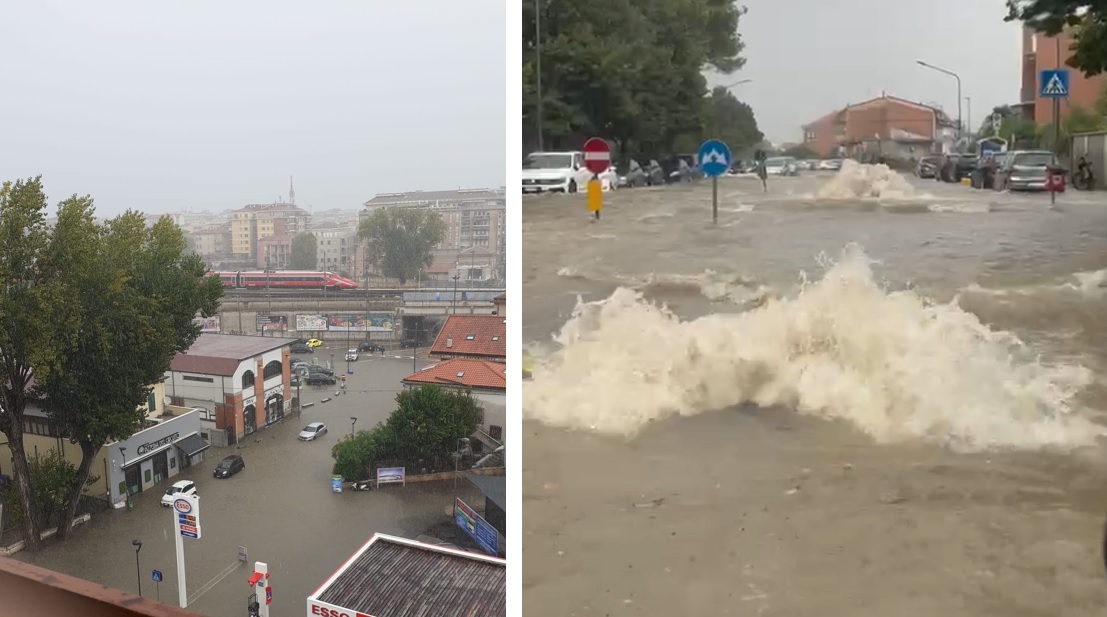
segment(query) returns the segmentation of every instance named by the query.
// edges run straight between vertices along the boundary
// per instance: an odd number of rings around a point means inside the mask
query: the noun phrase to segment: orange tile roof
[[[449,315],[446,321],[430,349],[430,355],[473,356],[491,358],[506,358],[506,326],[504,317],[495,315]]]
[[[403,383],[420,384],[437,384],[447,386],[465,386],[476,389],[492,389],[506,391],[506,364],[481,360],[458,359],[444,361],[413,374],[403,379]]]

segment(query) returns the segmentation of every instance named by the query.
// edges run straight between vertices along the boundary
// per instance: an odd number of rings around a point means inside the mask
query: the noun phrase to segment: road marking
[[[236,559],[232,564],[188,598],[188,604],[191,606],[204,594],[232,573],[242,562]]]

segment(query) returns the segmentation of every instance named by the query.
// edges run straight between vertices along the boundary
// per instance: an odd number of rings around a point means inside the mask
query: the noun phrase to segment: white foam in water
[[[885,165],[881,164],[872,165],[859,163],[851,159],[845,159],[837,174],[819,189],[816,195],[819,199],[834,200],[842,200],[864,198],[895,199],[913,199],[917,197],[915,188],[902,176]]]
[[[740,314],[718,314],[684,322],[663,308],[645,302],[639,292],[622,287],[602,302],[580,303],[555,340],[561,347],[538,363],[523,392],[524,416],[551,425],[631,436],[648,422],[676,415],[693,415],[748,402],[765,407],[784,405],[806,414],[847,420],[880,442],[926,439],[959,449],[1090,445],[1103,431],[1070,409],[1071,398],[1091,381],[1090,371],[1077,365],[1046,366],[1011,334],[992,331],[954,304],[933,305],[911,291],[887,293],[874,281],[870,262],[857,247],[849,247],[819,282],[805,284],[795,298],[768,301],[759,308]]]

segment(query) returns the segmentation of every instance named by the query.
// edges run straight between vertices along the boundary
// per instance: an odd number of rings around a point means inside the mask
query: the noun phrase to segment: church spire
[[[295,192],[293,187],[293,183],[292,176],[290,176],[289,204],[295,205]]]

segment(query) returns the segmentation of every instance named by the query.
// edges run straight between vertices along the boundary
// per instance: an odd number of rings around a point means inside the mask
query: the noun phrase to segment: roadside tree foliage
[[[289,268],[293,270],[306,270],[313,271],[317,269],[317,240],[314,234],[307,232],[302,232],[293,237],[291,244],[291,250],[289,262]]]
[[[22,346],[3,346],[3,340],[18,340],[22,335],[9,321],[0,325],[0,359],[8,366],[25,367],[24,392],[18,396],[12,379],[2,392],[4,406],[0,428],[8,435],[13,457],[25,462],[14,465],[16,485],[34,488],[29,482],[20,420],[28,402],[35,402],[49,417],[61,436],[80,446],[82,457],[60,513],[58,538],[66,539],[82,492],[89,479],[93,460],[101,447],[143,429],[150,386],[162,380],[173,356],[188,349],[200,334],[192,319],[216,313],[223,290],[219,279],[204,277],[206,268],[198,255],[188,254],[183,232],[166,216],[148,228],[141,213],[129,211],[103,223],[95,221],[92,198],[72,196],[59,204],[56,223],[35,243],[25,242],[36,235],[28,231],[11,244],[32,256],[27,290],[51,291],[37,308],[34,303],[16,311],[40,310],[52,319],[48,331],[32,342],[47,349],[45,361],[41,350],[26,352]],[[32,186],[36,197],[22,200],[38,204],[37,215],[44,218],[46,200],[39,179],[13,185]],[[18,219],[9,219],[10,203],[0,198],[0,229],[18,232]],[[10,285],[0,299],[0,306],[15,306],[17,294]],[[29,502],[21,505],[35,529],[24,529],[36,533],[39,517]]]
[[[398,279],[402,284],[417,277],[421,271],[433,263],[434,250],[446,237],[446,224],[437,212],[411,208],[379,208],[359,224],[358,236],[367,243],[366,260],[381,270],[382,276]]]
[[[422,461],[429,465],[448,459],[456,450],[459,439],[472,435],[482,420],[483,410],[471,393],[448,390],[435,385],[427,385],[397,394],[397,407],[385,422],[371,429],[359,432],[338,442],[332,449],[332,456],[335,460],[333,473],[353,481],[371,477],[373,464],[380,461],[402,461],[412,467]]]
[[[1021,21],[1034,30],[1051,37],[1071,28],[1074,34],[1074,40],[1068,51],[1071,55],[1066,60],[1066,65],[1083,72],[1087,77],[1107,71],[1107,4],[1101,1],[1094,2],[1074,0],[1007,0],[1008,14],[1004,21]]]
[[[744,66],[743,43],[737,31],[740,19],[747,11],[729,0],[618,0],[614,2],[592,2],[588,0],[540,0],[523,4],[523,98],[524,146],[537,146],[537,88],[539,59],[535,24],[538,17],[541,46],[541,74],[544,134],[547,149],[577,147],[584,138],[594,135],[610,140],[620,154],[663,155],[702,141],[710,129],[725,125],[729,107],[720,108],[707,91],[704,70],[729,75]],[[757,130],[755,122],[729,137],[732,151],[752,146],[743,140]],[[713,113],[724,112],[713,120],[715,127],[708,126]]]
[[[79,482],[77,467],[66,459],[56,450],[50,450],[45,454],[35,454],[28,459],[31,486],[34,497],[34,507],[40,527],[47,528],[54,524],[66,509],[71,487]],[[5,517],[18,522],[22,520],[23,513],[18,500],[13,491],[5,503]],[[90,486],[99,480],[99,476],[89,475],[83,486]]]

